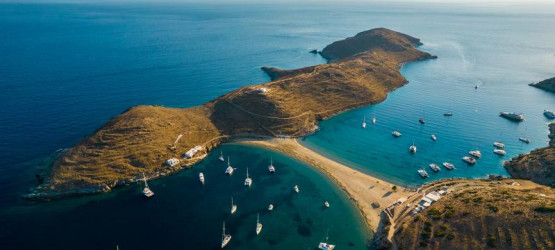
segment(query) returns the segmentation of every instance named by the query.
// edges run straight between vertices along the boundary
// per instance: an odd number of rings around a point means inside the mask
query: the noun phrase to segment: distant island
[[[532,83],[528,85],[545,90],[550,92],[555,93],[555,77],[541,81],[537,83]]]
[[[328,45],[320,53],[330,63],[291,70],[280,70],[275,68],[263,67],[273,81],[268,83],[243,87],[222,96],[201,106],[183,109],[154,106],[139,106],[133,107],[112,119],[94,133],[60,155],[49,169],[38,176],[43,182],[24,197],[31,199],[47,199],[67,196],[107,192],[116,187],[140,181],[143,173],[149,178],[160,177],[188,167],[204,158],[208,152],[223,142],[240,138],[270,138],[299,137],[315,132],[318,122],[347,110],[380,102],[386,98],[387,93],[404,85],[408,81],[398,72],[402,64],[436,57],[414,48],[421,44],[419,39],[384,28],[379,28],[359,33],[354,36]]]

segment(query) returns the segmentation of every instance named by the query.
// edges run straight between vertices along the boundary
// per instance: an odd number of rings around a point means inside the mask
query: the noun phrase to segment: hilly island
[[[34,199],[54,198],[73,195],[107,192],[115,187],[139,181],[144,173],[147,179],[162,176],[190,166],[204,157],[206,153],[225,141],[242,138],[300,137],[311,133],[317,129],[317,122],[347,110],[383,101],[389,92],[403,86],[408,81],[398,72],[402,64],[436,57],[414,48],[421,44],[419,39],[384,28],[379,28],[363,32],[347,39],[335,42],[325,47],[321,53],[330,63],[291,70],[282,70],[266,67],[262,68],[272,77],[272,82],[244,87],[219,97],[201,106],[183,109],[154,106],[139,106],[133,107],[112,119],[94,133],[71,148],[61,153],[50,168],[40,175],[41,184],[24,197]]]

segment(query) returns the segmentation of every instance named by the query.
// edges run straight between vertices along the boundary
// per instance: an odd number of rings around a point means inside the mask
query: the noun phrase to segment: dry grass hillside
[[[192,164],[201,159],[203,154],[230,137],[271,136],[302,136],[313,132],[316,128],[317,121],[346,110],[383,101],[387,93],[407,83],[406,79],[399,74],[399,67],[404,63],[434,57],[413,47],[421,43],[415,38],[393,31],[381,28],[360,33],[353,37],[335,43],[325,48],[323,53],[327,58],[342,59],[331,63],[293,70],[265,70],[276,80],[265,84],[244,87],[220,97],[202,106],[185,109],[176,109],[154,106],[141,106],[132,108],[113,119],[93,134],[62,154],[45,177],[45,182],[28,194],[27,198],[47,198],[86,193],[105,192],[116,186],[136,182],[143,172],[148,177],[156,177],[170,173]],[[184,159],[180,156],[197,144],[204,148],[194,159]],[[180,158],[181,162],[175,166],[165,166],[164,162],[171,157]],[[175,142],[180,134],[181,139]]]
[[[400,249],[539,249],[555,249],[555,193],[553,189],[529,182],[516,180],[521,186],[511,185],[512,179],[500,182],[493,181],[488,183],[481,181],[475,185],[469,184],[450,193],[417,215],[408,218],[400,225],[393,237],[396,246]]]

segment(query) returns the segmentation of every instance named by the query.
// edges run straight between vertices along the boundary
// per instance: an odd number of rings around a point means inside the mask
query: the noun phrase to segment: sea
[[[302,144],[330,158],[403,187],[414,188],[425,182],[448,178],[481,178],[491,174],[508,176],[501,164],[510,158],[547,145],[547,120],[542,114],[544,109],[555,110],[555,95],[527,85],[555,75],[555,5],[526,3],[496,4],[489,3],[459,4],[382,2],[366,3],[216,3],[94,2],[64,3],[19,3],[1,2],[0,10],[0,187],[0,249],[178,249],[220,249],[223,222],[232,238],[229,249],[314,249],[326,238],[339,249],[365,249],[371,236],[353,201],[327,177],[310,166],[281,154],[252,146],[225,144],[191,169],[148,183],[156,195],[149,201],[140,197],[141,185],[130,185],[105,194],[43,202],[32,202],[19,198],[37,183],[35,172],[50,163],[59,150],[70,147],[131,106],[148,104],[172,107],[189,107],[199,105],[242,86],[266,82],[270,80],[260,69],[261,65],[288,69],[326,63],[324,58],[308,52],[368,29],[385,27],[422,39],[419,49],[437,55],[438,59],[405,64],[400,70],[410,83],[391,93],[381,104],[352,110],[320,123],[317,133],[300,139]],[[217,160],[220,151],[231,158],[231,164],[238,169],[233,176],[224,176],[225,164]],[[499,117],[501,111],[522,112],[527,121],[517,123]],[[480,150],[483,156],[471,167],[460,160],[471,150]],[[432,173],[427,164],[452,162],[457,169]],[[502,157],[492,154],[494,140],[506,144],[507,155]],[[251,189],[243,186],[247,166],[253,182]],[[266,171],[271,157],[277,170],[272,176]],[[417,175],[417,169],[426,169],[431,176],[424,180]],[[255,235],[257,214],[263,226],[261,234]],[[230,214],[231,196],[238,207],[236,214]],[[201,171],[207,181],[204,186],[197,180]],[[394,129],[404,134],[397,139],[390,135]],[[407,148],[414,143],[417,153],[410,155]],[[518,141],[519,136],[531,139],[529,144]],[[364,130],[361,125],[364,115],[369,123]],[[294,194],[293,185],[299,185],[300,193]],[[421,116],[427,121],[423,126],[417,121]],[[267,211],[268,204],[274,204],[274,211]],[[431,133],[437,135],[437,142],[430,139]],[[330,208],[324,208],[323,201],[329,201]],[[376,117],[376,125],[369,122],[372,116]],[[452,112],[454,116],[444,117],[444,112]]]

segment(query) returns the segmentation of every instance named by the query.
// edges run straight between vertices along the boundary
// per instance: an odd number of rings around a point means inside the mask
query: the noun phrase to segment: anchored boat
[[[147,198],[149,198],[153,196],[154,194],[154,192],[150,189],[146,180],[146,178],[143,172],[143,179],[145,186],[142,192],[143,196]]]
[[[392,134],[394,137],[400,137],[402,134],[401,133],[397,131],[393,131]]]
[[[235,205],[233,201],[233,197],[231,197],[231,214],[234,214],[235,213],[237,209],[237,205]]]
[[[233,167],[230,165],[229,155],[228,157],[228,166],[225,171],[225,174],[232,175],[234,171]]]
[[[502,156],[506,155],[506,151],[502,149],[494,149],[494,150],[493,152],[498,155]]]
[[[222,235],[221,248],[224,248],[230,241],[232,237],[231,235],[225,233],[225,221],[223,224],[223,231]]]
[[[522,113],[508,112],[500,112],[500,116],[501,116],[507,119],[517,121],[524,121],[525,119]]]
[[[275,168],[273,164],[273,160],[271,157],[271,161],[269,166],[268,169],[270,173],[274,173],[275,172]]]
[[[328,244],[327,241],[328,243],[328,233],[326,233],[326,235],[324,239],[324,241],[319,243],[318,249],[323,250],[333,250],[335,247],[335,245]]]
[[[248,168],[247,166],[246,178],[244,182],[244,185],[250,187],[252,184],[252,180],[249,176],[248,172]]]
[[[425,170],[421,169],[416,171],[418,172],[418,174],[423,178],[429,177],[428,176],[428,174]]]
[[[440,167],[436,164],[434,163],[430,163],[432,164],[429,164],[430,169],[431,169],[435,172],[436,172],[440,171]]]
[[[474,165],[476,163],[476,159],[472,157],[468,156],[464,156],[463,158],[462,156],[462,160],[468,164],[470,165]]]
[[[442,166],[449,170],[451,170],[455,169],[455,167],[452,163],[446,162],[445,162],[441,165],[444,165]]]
[[[257,218],[256,231],[255,230],[257,236],[258,235],[259,235],[262,229],[262,225],[259,220],[259,214],[257,214]]]
[[[470,155],[476,158],[480,158],[482,156],[480,151],[478,150],[472,150],[474,151],[469,151],[469,155]]]
[[[205,181],[203,173],[201,173],[203,172],[199,173],[199,178],[201,183],[204,185]]]

